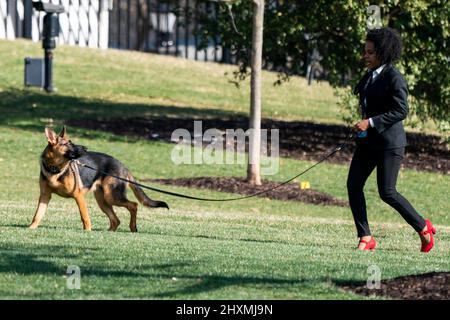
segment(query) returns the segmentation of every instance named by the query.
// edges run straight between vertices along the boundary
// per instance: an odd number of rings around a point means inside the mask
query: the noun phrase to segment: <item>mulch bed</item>
[[[450,272],[434,272],[425,274],[405,276],[387,280],[381,280],[381,289],[368,289],[366,283],[344,285],[340,285],[342,289],[366,296],[372,296],[372,295],[397,299],[412,300],[450,300]]]
[[[248,119],[243,117],[225,119],[209,118],[199,119],[190,118],[149,117],[145,118],[133,118],[98,120],[70,120],[65,123],[69,126],[75,126],[95,130],[101,130],[111,132],[115,134],[154,140],[159,140],[170,142],[172,133],[175,129],[183,128],[189,131],[193,138],[194,126],[194,120],[202,120],[202,128],[203,132],[208,129],[215,128],[220,130],[241,128],[245,130],[248,128]],[[349,129],[341,125],[328,125],[305,122],[292,122],[263,119],[261,127],[267,129],[279,129],[280,146],[280,156],[311,161],[317,161],[336,147],[344,142]],[[409,144],[406,148],[405,158],[402,164],[403,168],[409,168],[418,170],[450,174],[450,151],[445,144],[441,142],[438,136],[415,133],[407,133],[407,139]],[[355,147],[352,142],[348,147],[343,149],[332,156],[326,162],[340,164],[349,164]]]
[[[161,184],[195,188],[207,189],[213,191],[225,192],[243,195],[251,195],[261,191],[276,187],[279,183],[268,181],[262,181],[262,186],[252,186],[246,182],[244,178],[226,177],[201,177],[198,178],[164,179],[142,179],[139,181],[152,182],[156,182]],[[276,189],[257,196],[275,200],[296,201],[319,205],[331,205],[344,207],[348,207],[348,202],[335,198],[328,194],[312,189],[300,189],[299,184],[295,183],[288,183]],[[223,198],[232,198],[232,196],[226,196]]]

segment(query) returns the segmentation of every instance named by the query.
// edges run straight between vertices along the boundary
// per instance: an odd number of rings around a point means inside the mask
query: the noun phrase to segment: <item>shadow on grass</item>
[[[67,271],[49,260],[59,256],[69,259],[75,259],[80,255],[70,254],[67,253],[67,247],[61,246],[36,246],[32,248],[27,248],[22,246],[18,246],[10,243],[6,246],[4,243],[0,248],[0,273],[16,273],[21,275],[38,274],[50,274],[63,275]]]
[[[71,96],[66,96],[58,94],[48,94],[44,92],[33,89],[26,89],[8,88],[0,92],[0,113],[3,115],[0,118],[0,125],[11,126],[17,127],[25,130],[41,132],[46,124],[53,123],[62,125],[65,121],[89,119],[94,120],[103,120],[112,118],[117,119],[126,119],[132,117],[162,117],[187,118],[230,117],[238,115],[242,116],[244,115],[212,108],[206,108],[200,109],[188,106],[171,106],[154,104],[122,103],[113,102],[97,99],[88,99]],[[92,138],[91,133],[88,138]]]
[[[66,272],[68,266],[57,260],[72,260],[71,265],[77,265],[77,261],[84,277],[85,276],[106,277],[148,277],[150,273],[146,272],[126,271],[121,270],[117,271],[104,269],[103,271],[99,266],[83,266],[85,260],[85,256],[90,256],[97,264],[105,262],[105,266],[107,261],[101,257],[101,248],[88,248],[84,247],[80,249],[76,247],[42,245],[30,246],[16,245],[11,244],[0,246],[0,273],[13,273],[21,275],[59,275],[63,276]],[[190,265],[184,262],[178,262],[175,264],[168,263],[143,266],[138,267],[141,269],[156,270],[171,270],[174,268],[182,268]],[[80,252],[76,254],[68,253],[71,248]]]
[[[264,286],[266,290],[274,289],[285,290],[284,288],[295,288],[295,286],[306,286],[315,284],[327,280],[325,279],[316,279],[312,280],[304,279],[293,280],[289,279],[280,279],[268,277],[227,276],[204,276],[186,275],[175,276],[179,280],[193,280],[194,284],[186,286],[170,291],[155,294],[154,298],[169,299],[178,298],[185,295],[196,295],[214,291],[233,286],[240,287],[239,291],[243,291],[243,287],[251,286],[255,287]],[[230,296],[231,300],[234,297]]]
[[[261,277],[242,275],[229,275],[207,274],[201,271],[191,271],[199,268],[199,260],[195,264],[190,261],[170,261],[139,265],[139,267],[130,266],[125,268],[119,264],[118,268],[128,270],[111,270],[110,259],[102,255],[101,248],[82,248],[77,254],[67,252],[71,250],[66,246],[38,245],[34,246],[19,245],[11,243],[3,243],[0,247],[0,273],[13,274],[20,276],[38,275],[63,277],[67,272],[66,260],[71,260],[70,265],[77,265],[78,260],[82,277],[99,277],[105,280],[117,277],[117,283],[120,284],[117,292],[109,285],[105,284],[105,293],[128,295],[123,285],[129,279],[164,280],[174,282],[171,286],[164,291],[156,292],[150,288],[144,295],[138,298],[149,298],[172,299],[182,296],[193,296],[210,292],[228,287],[263,287],[270,289],[296,288],[294,286],[313,286],[318,283],[329,282],[329,279],[282,279],[274,277]],[[201,270],[208,270],[208,266],[200,262]],[[92,262],[86,261],[85,255],[92,257]],[[110,266],[103,269],[102,264]],[[38,297],[39,293],[33,294]],[[130,291],[134,291],[131,286]]]

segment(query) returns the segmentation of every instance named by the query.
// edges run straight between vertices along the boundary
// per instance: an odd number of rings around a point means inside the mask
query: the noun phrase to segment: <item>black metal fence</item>
[[[165,1],[161,0],[114,0],[112,9],[109,17],[109,47],[114,48],[158,53],[198,60],[222,62],[230,62],[229,54],[225,54],[218,37],[213,37],[209,42],[206,49],[201,50],[197,49],[200,40],[197,34],[199,27],[198,15],[205,12],[214,16],[219,12],[217,2],[200,3],[196,0]]]
[[[90,32],[97,32],[91,29],[98,24],[101,8],[108,2],[109,8],[108,47],[112,48],[159,53],[198,60],[222,62],[230,62],[229,54],[225,54],[218,37],[211,38],[205,49],[199,50],[198,45],[200,40],[196,33],[200,28],[198,16],[205,13],[215,16],[219,13],[218,3],[213,1],[181,0],[114,0],[105,2],[101,0],[50,0],[51,3],[64,4],[66,8],[65,19],[65,23],[69,28],[69,33],[73,34],[75,39],[72,43],[77,45],[79,40],[77,36],[84,29],[88,28]],[[40,19],[32,16],[36,13],[32,7],[32,0],[4,0],[0,5],[0,38],[16,38],[20,37],[37,39],[31,35],[31,26],[39,28]],[[92,18],[97,21],[84,20],[74,21],[82,16]],[[97,10],[96,17],[91,16],[93,10]],[[38,30],[33,31],[38,37]],[[73,30],[76,26],[80,30]],[[79,15],[74,11],[79,10]],[[84,24],[89,23],[89,27]]]

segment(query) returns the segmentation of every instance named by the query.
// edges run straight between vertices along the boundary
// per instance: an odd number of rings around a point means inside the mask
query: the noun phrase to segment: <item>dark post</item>
[[[189,17],[190,13],[190,9],[189,0],[186,0],[185,11],[185,23],[184,27],[185,29],[185,58],[188,59],[189,57],[189,31],[190,21]]]
[[[55,37],[59,35],[59,25],[58,16],[54,13],[47,13],[44,17],[43,43],[43,47],[45,51],[45,76],[44,89],[48,92],[54,92],[52,80],[53,76],[53,54],[52,50],[55,49],[56,45]]]
[[[156,52],[159,53],[162,40],[161,34],[160,17],[160,5],[159,0],[157,0],[156,3],[156,43]]]
[[[130,50],[132,49],[131,42],[131,0],[128,0],[127,3],[127,41],[127,49]]]
[[[32,10],[33,9],[32,2],[30,1],[25,1],[24,4],[24,35],[23,33],[24,38],[32,39]]]
[[[121,2],[118,0],[117,1],[117,6],[113,7],[117,9],[117,47],[118,49],[122,49],[121,44],[122,34],[122,30],[121,11]]]
[[[164,28],[165,35],[164,39],[166,42],[165,54],[167,55],[169,54],[169,50],[171,38],[170,35],[169,24],[170,8],[170,4],[168,3],[166,4],[165,17],[165,30]]]
[[[53,59],[53,54],[51,50],[45,50],[45,70],[44,89],[48,92],[52,92],[54,91],[53,86],[53,81],[52,83],[53,77],[53,67],[52,63]]]
[[[195,52],[194,59],[197,60],[198,60],[198,49],[197,51],[198,45],[198,6],[198,0],[194,0],[195,15],[194,16],[194,34]]]
[[[33,6],[36,10],[45,12],[42,38],[43,38],[43,48],[45,52],[44,79],[44,89],[48,92],[53,92],[54,90],[52,82],[53,74],[52,76],[53,71],[52,67],[53,63],[53,50],[56,46],[55,36],[56,38],[59,34],[59,25],[58,14],[64,12],[64,7],[61,5],[56,5],[48,3],[43,3],[40,1],[36,2],[33,2]]]
[[[177,12],[175,25],[176,29],[175,34],[175,47],[176,45],[175,52],[175,56],[179,57],[179,19],[180,21],[179,17],[181,16],[181,11],[179,7],[177,10]]]

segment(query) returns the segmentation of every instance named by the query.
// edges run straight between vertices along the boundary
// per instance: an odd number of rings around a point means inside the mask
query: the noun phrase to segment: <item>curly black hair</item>
[[[366,37],[366,41],[370,41],[374,43],[376,54],[382,65],[385,64],[389,64],[393,63],[399,59],[401,55],[403,47],[401,38],[399,34],[395,29],[389,28],[383,28],[377,29],[369,30]]]

